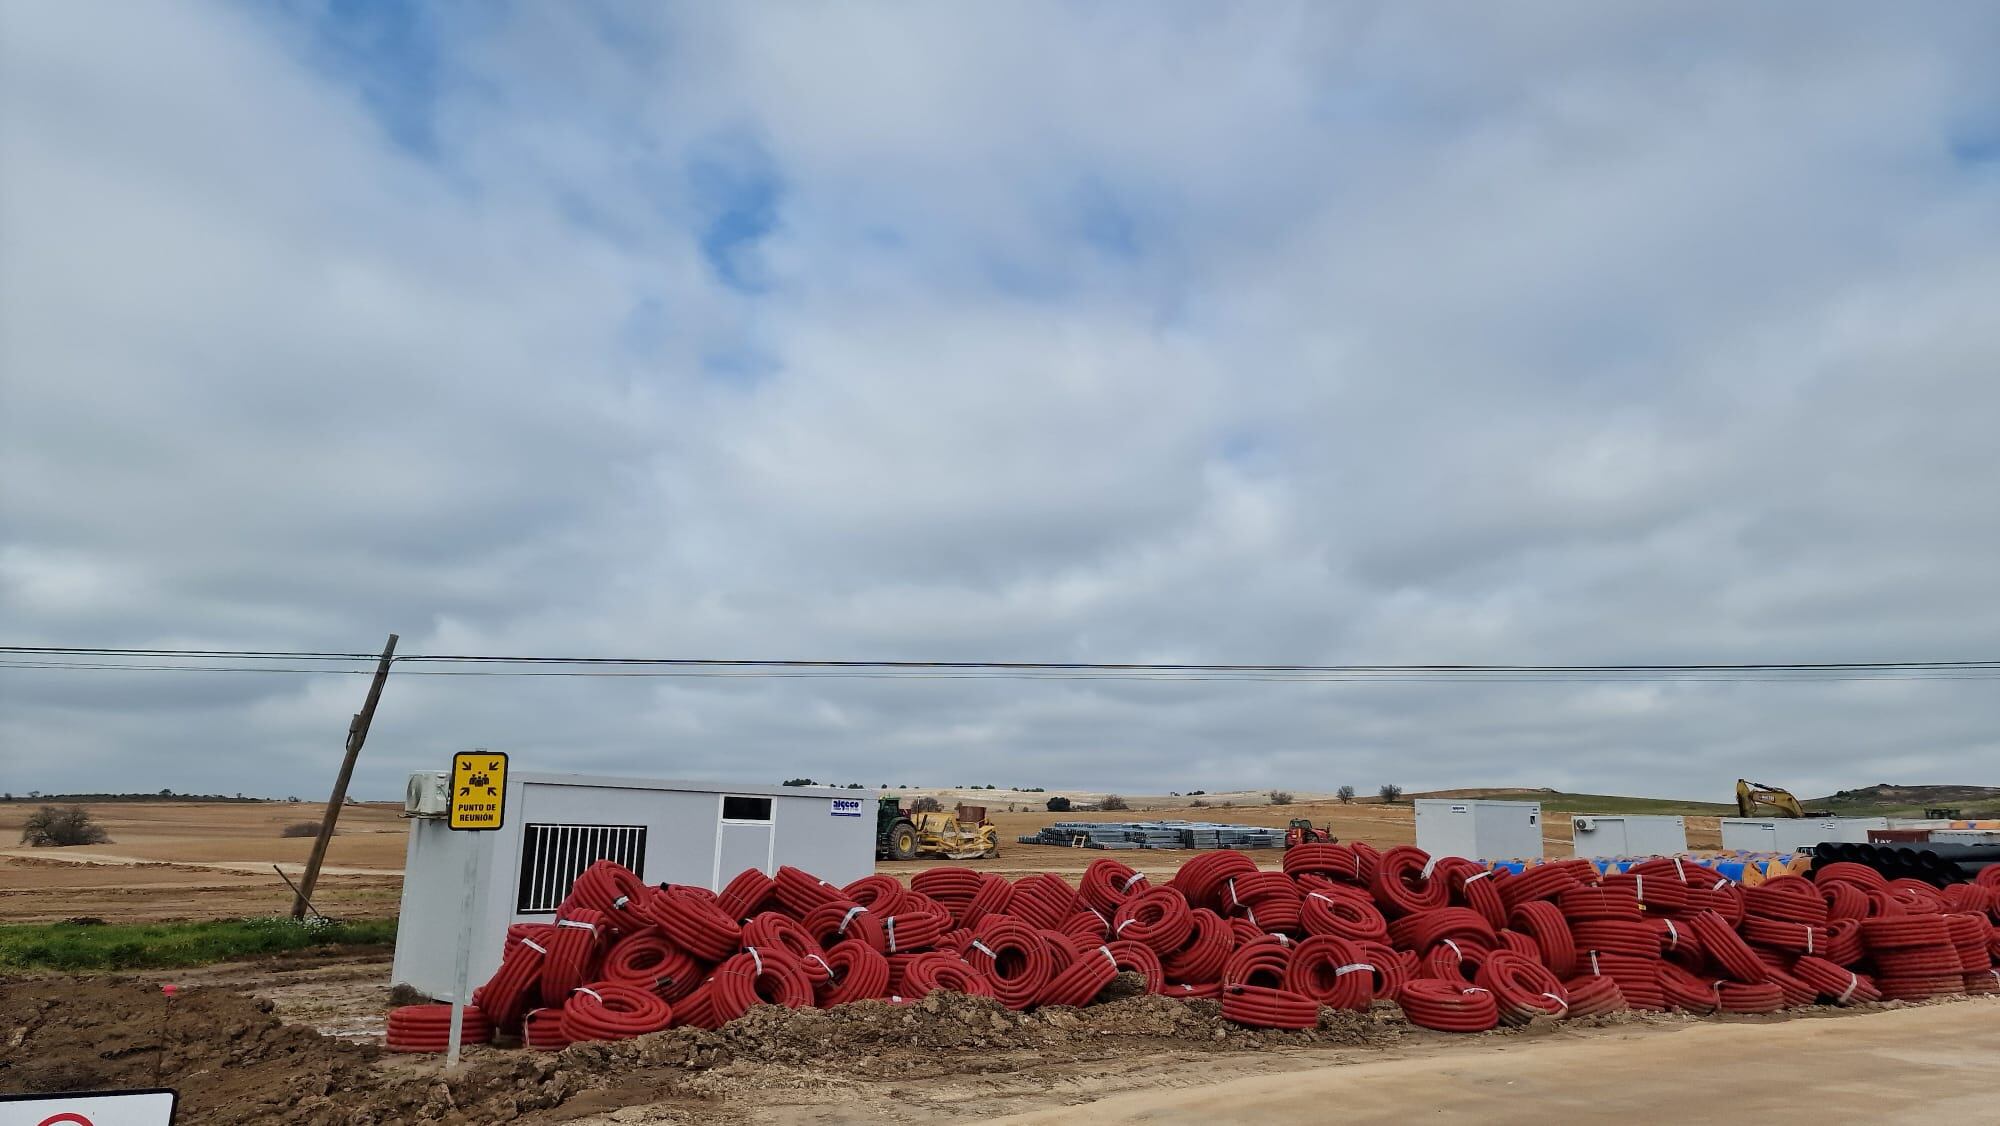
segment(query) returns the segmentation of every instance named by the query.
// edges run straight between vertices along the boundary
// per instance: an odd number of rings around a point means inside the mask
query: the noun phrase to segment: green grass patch
[[[110,970],[178,968],[336,945],[382,945],[394,943],[396,920],[326,921],[296,921],[285,917],[236,920],[132,925],[53,924],[0,926],[0,969],[69,970]]]
[[[1684,800],[1585,794],[1559,793],[1541,797],[1544,811],[1561,813],[1650,814],[1691,816],[1735,816],[1735,803],[1710,803]]]

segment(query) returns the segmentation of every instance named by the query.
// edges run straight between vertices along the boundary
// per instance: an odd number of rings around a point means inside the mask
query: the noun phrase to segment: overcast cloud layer
[[[405,652],[1212,662],[1628,662],[2000,657],[2000,13],[1984,5],[812,5],[442,4],[415,18],[369,3],[79,5],[10,0],[0,8],[0,624],[6,643],[363,650],[398,630]],[[1882,781],[2000,782],[2000,687],[1993,682],[1485,685],[422,678],[392,678],[355,789],[376,798],[465,746],[512,749],[518,767],[691,777],[1177,789],[1520,784],[1723,800],[1739,772],[1812,793]],[[0,670],[0,787],[323,793],[362,678]]]

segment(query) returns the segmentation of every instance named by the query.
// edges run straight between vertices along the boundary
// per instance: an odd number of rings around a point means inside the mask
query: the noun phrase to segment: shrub
[[[942,804],[935,796],[925,795],[913,799],[908,805],[910,813],[931,812],[937,812],[942,811]]]
[[[319,822],[298,822],[283,827],[280,833],[281,837],[288,838],[316,837],[319,830]]]
[[[1190,802],[1190,808],[1204,808],[1209,804],[1201,798],[1196,798]]]
[[[20,841],[35,847],[56,847],[105,843],[108,839],[107,831],[92,821],[87,811],[81,805],[62,808],[44,805],[25,820]]]
[[[1099,807],[1104,810],[1111,811],[1122,811],[1130,808],[1125,799],[1116,794],[1107,794],[1101,802]]]
[[[1072,807],[1071,801],[1067,797],[1058,796],[1047,799],[1046,808],[1049,812],[1069,812]]]
[[[1403,793],[1403,788],[1394,784],[1386,784],[1379,787],[1378,794],[1381,800],[1386,803],[1393,803],[1399,800]]]
[[[1267,792],[1267,798],[1272,805],[1287,805],[1293,803],[1294,795],[1289,792],[1275,789]]]
[[[1349,785],[1341,785],[1337,791],[1337,797],[1340,802],[1344,804],[1348,804],[1354,801],[1356,794],[1355,786]]]

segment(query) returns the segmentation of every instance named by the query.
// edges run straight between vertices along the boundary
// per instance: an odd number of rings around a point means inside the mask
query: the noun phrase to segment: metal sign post
[[[475,751],[455,754],[449,776],[451,788],[448,828],[456,831],[479,832],[499,830],[504,823],[505,801],[508,761],[506,753]],[[462,884],[462,897],[446,1067],[454,1070],[460,1061],[464,1012],[469,994],[469,969],[481,856],[477,848],[467,849]]]

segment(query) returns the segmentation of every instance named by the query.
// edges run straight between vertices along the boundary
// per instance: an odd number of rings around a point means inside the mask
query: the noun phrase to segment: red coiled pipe
[[[543,1005],[564,1005],[571,991],[596,976],[601,950],[603,916],[594,909],[575,907],[569,915],[559,914],[540,974],[540,997]]]
[[[1116,957],[1104,944],[1087,951],[1079,952],[1077,958],[1053,977],[1037,997],[1037,1004],[1080,1007],[1089,1004],[1118,973]]]
[[[1161,993],[1166,985],[1163,965],[1157,953],[1142,943],[1131,941],[1113,941],[1105,944],[1113,955],[1118,971],[1136,973],[1144,979],[1146,991],[1150,993]]]
[[[393,1008],[388,1013],[386,1039],[389,1051],[402,1053],[441,1052],[448,1050],[449,1031],[452,1006],[448,1004],[417,1004]],[[462,1044],[482,1044],[492,1036],[492,1027],[484,1013],[476,1006],[468,1005],[464,1010],[461,1032]]]
[[[955,955],[942,952],[931,952],[914,956],[905,968],[903,983],[909,995],[923,997],[933,991],[941,989],[973,996],[992,997],[991,983],[970,965]]]
[[[1311,998],[1319,1004],[1339,1009],[1365,1010],[1373,1000],[1376,968],[1368,962],[1358,946],[1348,940],[1330,935],[1317,935],[1301,941],[1292,952],[1282,981],[1285,990]]]
[[[1108,917],[1128,898],[1149,888],[1146,876],[1120,861],[1108,857],[1094,860],[1087,866],[1079,884],[1079,894],[1084,903],[1096,912]]]
[[[674,1017],[668,1003],[652,992],[635,986],[613,982],[597,982],[576,989],[564,1004],[559,1028],[562,1035],[573,1041],[626,1039],[667,1028]]]
[[[830,967],[829,979],[816,987],[816,997],[820,1006],[827,1007],[885,995],[889,986],[890,970],[886,957],[865,943],[849,939],[824,951],[823,959]]]
[[[628,934],[616,941],[604,957],[600,974],[604,979],[618,983],[635,985],[650,990],[670,1002],[685,996],[699,986],[704,975],[703,968],[695,959],[653,928]]]
[[[1006,1007],[1018,1011],[1029,1007],[1054,975],[1054,957],[1038,933],[1023,923],[1004,916],[987,919],[966,952],[966,960],[992,984],[994,996]]]
[[[768,902],[774,901],[775,882],[760,869],[745,869],[727,884],[718,896],[718,907],[731,919],[740,921],[750,918],[764,910]]]
[[[1539,949],[1542,962],[1561,979],[1575,975],[1577,961],[1577,949],[1568,922],[1556,904],[1543,900],[1532,900],[1517,906],[1510,915],[1510,927],[1531,937]]]
[[[1293,1030],[1311,1029],[1317,1026],[1319,1005],[1312,999],[1283,989],[1240,984],[1223,986],[1221,992],[1223,1016],[1231,1021],[1252,1027]]]
[[[1113,919],[1112,935],[1116,939],[1139,941],[1166,957],[1186,944],[1194,928],[1193,914],[1187,901],[1180,892],[1170,887],[1161,887],[1138,894],[1121,905]]]
[[[1160,957],[1164,973],[1171,980],[1187,982],[1204,982],[1219,981],[1234,945],[1231,926],[1216,913],[1205,908],[1198,908],[1190,911],[1190,929],[1187,937],[1179,948]],[[1137,941],[1129,936],[1118,941]]]
[[[1302,900],[1300,908],[1301,924],[1307,935],[1327,935],[1354,941],[1386,941],[1388,937],[1387,922],[1364,890],[1354,889],[1345,891],[1317,890],[1308,892]]]
[[[1403,915],[1447,907],[1451,890],[1443,881],[1431,881],[1427,873],[1431,855],[1415,846],[1398,845],[1382,853],[1371,885],[1378,903],[1387,915]]]
[[[1490,991],[1454,982],[1432,979],[1417,979],[1406,984],[1396,999],[1410,1022],[1421,1027],[1450,1032],[1477,1032],[1492,1029],[1500,1022],[1497,1000]]]
[[[676,944],[703,961],[718,962],[732,955],[741,945],[741,929],[738,923],[714,902],[677,889],[654,896],[649,902],[649,908],[659,929]]]
[[[1491,993],[1495,999],[1500,1020],[1513,1025],[1525,1024],[1538,1016],[1562,1017],[1567,1014],[1569,1003],[1568,992],[1556,976],[1537,962],[1510,952],[1494,952],[1479,968],[1475,980],[1477,985]]]

